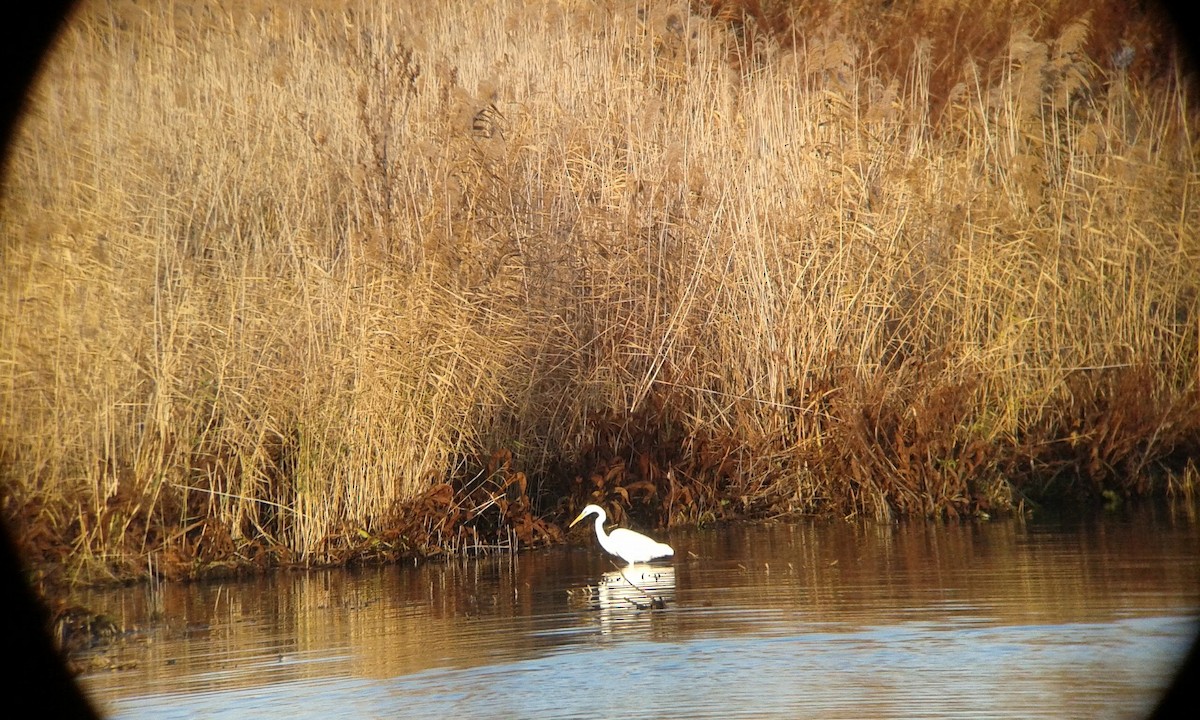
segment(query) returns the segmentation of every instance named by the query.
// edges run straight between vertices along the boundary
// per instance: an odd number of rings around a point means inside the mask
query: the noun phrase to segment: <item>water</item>
[[[159,586],[95,593],[88,601],[134,631],[124,643],[96,652],[83,684],[107,715],[118,718],[631,717],[899,717],[1127,718],[1144,716],[1167,685],[1200,624],[1200,524],[1160,511],[1131,516],[1069,521],[995,521],[977,524],[860,525],[837,521],[729,527],[671,534],[675,562],[616,572],[591,538],[570,548],[443,564],[281,574],[245,582]]]

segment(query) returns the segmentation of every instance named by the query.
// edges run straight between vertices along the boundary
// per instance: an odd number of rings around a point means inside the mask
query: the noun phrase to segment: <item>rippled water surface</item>
[[[83,683],[107,715],[120,718],[627,717],[917,717],[1110,718],[1141,717],[1152,708],[1200,626],[1200,531],[1195,521],[1163,512],[1070,521],[997,521],[975,524],[864,525],[829,521],[728,527],[670,534],[674,563],[615,570],[590,536],[565,549],[443,564],[280,574],[261,580],[199,585],[163,585],[97,593],[87,601],[135,632],[91,659],[104,669],[84,676]]]

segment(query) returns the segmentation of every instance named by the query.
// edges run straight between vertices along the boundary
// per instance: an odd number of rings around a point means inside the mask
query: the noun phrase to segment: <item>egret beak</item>
[[[574,527],[577,523],[581,521],[586,515],[586,513],[582,513],[577,517],[569,524],[568,528]]]

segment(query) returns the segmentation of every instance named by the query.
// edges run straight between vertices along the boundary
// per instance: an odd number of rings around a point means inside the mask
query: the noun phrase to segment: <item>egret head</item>
[[[589,515],[594,514],[599,515],[599,520],[603,523],[607,517],[606,512],[599,506],[594,504],[590,504],[585,506],[579,515],[572,521],[568,527],[572,527]]]

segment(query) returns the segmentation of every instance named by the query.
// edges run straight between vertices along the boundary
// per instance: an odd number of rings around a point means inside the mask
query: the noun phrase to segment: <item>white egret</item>
[[[668,545],[657,542],[642,534],[623,528],[616,528],[610,533],[605,533],[603,526],[607,516],[603,508],[589,503],[568,527],[572,527],[590,514],[596,514],[595,528],[598,541],[604,550],[627,561],[630,565],[647,562],[656,558],[672,556],[674,550]]]

